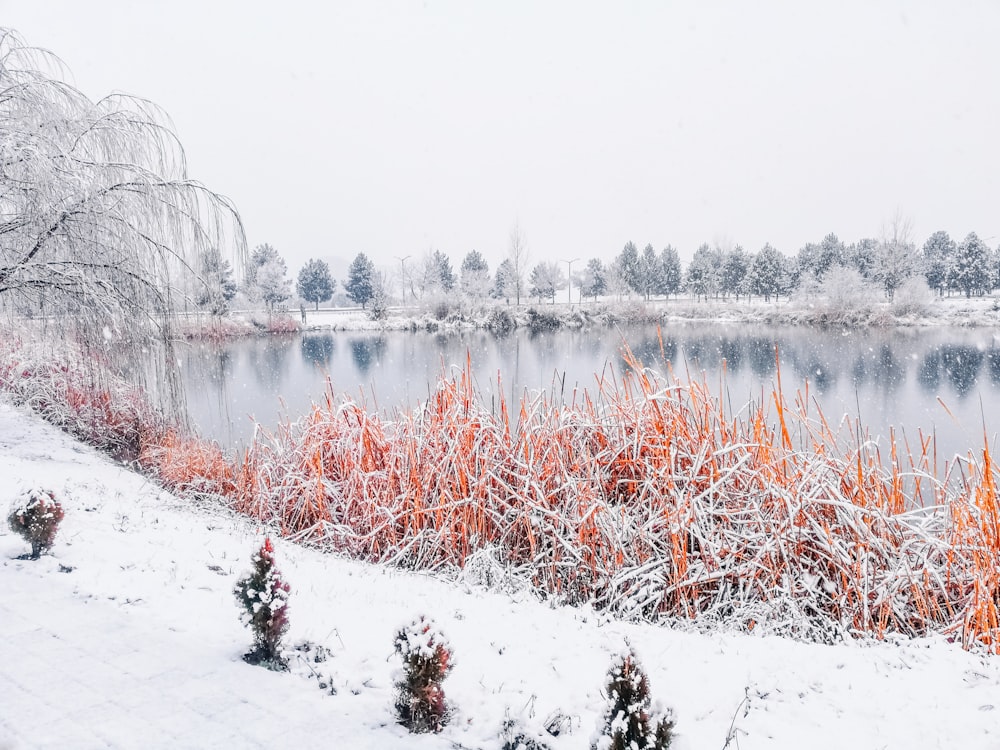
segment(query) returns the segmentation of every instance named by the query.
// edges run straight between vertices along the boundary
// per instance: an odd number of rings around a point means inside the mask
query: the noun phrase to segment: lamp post
[[[568,299],[570,307],[572,307],[572,276],[571,274],[572,264],[581,259],[577,258],[574,258],[570,260],[561,260],[560,262],[566,263],[568,266]]]
[[[405,293],[406,289],[405,268],[405,261],[411,257],[411,254],[403,257],[395,256],[395,259],[399,260],[401,265],[401,290],[402,294],[401,299],[402,304],[405,308]]]

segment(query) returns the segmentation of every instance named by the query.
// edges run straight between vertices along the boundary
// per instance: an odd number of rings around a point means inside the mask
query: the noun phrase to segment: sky
[[[94,99],[117,90],[151,99],[169,113],[188,155],[190,175],[234,200],[243,217],[250,246],[269,241],[286,258],[293,275],[308,258],[325,258],[338,274],[359,251],[390,271],[435,249],[448,253],[455,268],[472,248],[483,252],[493,269],[504,256],[515,224],[526,238],[530,262],[614,257],[626,242],[675,246],[686,261],[701,243],[738,244],[753,252],[768,242],[787,254],[834,231],[845,242],[878,235],[897,212],[911,220],[917,245],[941,228],[958,240],[974,230],[994,248],[1000,241],[1000,96],[1000,3],[984,2],[572,2],[275,2],[204,0],[140,3],[128,0],[0,0],[0,22],[62,57],[79,88]]]

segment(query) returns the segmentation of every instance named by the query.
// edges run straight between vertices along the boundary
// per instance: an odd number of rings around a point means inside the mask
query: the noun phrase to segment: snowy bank
[[[0,404],[0,474],[6,477],[5,503],[23,487],[44,484],[60,495],[67,514],[51,555],[37,561],[15,560],[26,549],[22,539],[0,528],[0,697],[0,747],[211,747],[502,748],[499,730],[507,711],[537,730],[557,710],[569,717],[569,731],[543,740],[554,750],[585,747],[605,705],[601,691],[610,659],[627,641],[637,650],[649,675],[653,696],[676,710],[679,750],[723,747],[730,733],[740,748],[945,747],[994,748],[1000,745],[1000,661],[933,639],[823,646],[738,634],[703,635],[609,620],[585,608],[553,608],[528,597],[485,592],[470,582],[452,582],[351,561],[277,541],[278,561],[292,586],[290,644],[307,638],[330,649],[330,659],[311,667],[327,676],[336,694],[320,689],[302,660],[285,675],[244,664],[250,634],[240,626],[232,589],[264,531],[244,519],[179,500],[22,410]],[[392,713],[395,629],[419,613],[432,616],[454,645],[455,669],[444,685],[457,714],[441,734],[413,737],[395,723]]]

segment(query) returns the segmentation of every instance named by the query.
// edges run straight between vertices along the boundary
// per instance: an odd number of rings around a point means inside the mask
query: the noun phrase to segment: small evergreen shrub
[[[395,648],[403,661],[403,671],[396,684],[397,694],[395,706],[400,723],[414,733],[439,732],[447,722],[450,712],[441,683],[452,668],[450,647],[442,633],[432,621],[422,616],[398,631],[395,638]]]
[[[8,523],[11,530],[21,535],[31,546],[30,559],[37,559],[52,547],[59,524],[64,517],[64,512],[52,491],[35,488],[24,491],[12,504],[8,519]]]
[[[281,640],[288,628],[288,608],[289,584],[283,581],[275,563],[274,550],[270,538],[266,538],[262,546],[252,559],[252,570],[237,582],[234,593],[242,610],[241,617],[243,624],[251,629],[254,637],[254,648],[243,657],[249,663],[263,665],[271,669],[282,670],[287,669],[287,664],[280,651]]]
[[[609,703],[597,733],[592,740],[591,750],[667,750],[672,742],[674,722],[671,711],[651,713],[651,703],[648,680],[634,651],[630,649],[627,653],[616,656],[608,673],[607,694]]]

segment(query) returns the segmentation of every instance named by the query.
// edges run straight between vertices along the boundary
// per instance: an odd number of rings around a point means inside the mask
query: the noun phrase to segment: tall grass
[[[270,433],[260,429],[245,454],[227,459],[215,444],[185,435],[148,410],[124,384],[75,388],[72,369],[51,376],[14,364],[10,346],[0,361],[0,385],[53,421],[85,439],[91,422],[135,436],[138,463],[173,489],[215,494],[239,511],[277,527],[284,535],[368,560],[427,570],[456,570],[483,557],[563,603],[587,602],[622,617],[649,620],[685,618],[707,627],[721,625],[827,642],[846,637],[943,634],[970,648],[1000,649],[997,470],[988,448],[937,467],[930,438],[908,448],[890,440],[887,456],[849,419],[832,425],[804,392],[786,400],[779,378],[773,390],[733,414],[707,383],[644,369],[634,358],[625,374],[600,380],[594,392],[576,391],[559,400],[528,394],[517,403],[486,404],[474,384],[469,365],[445,377],[421,407],[385,418],[332,391],[306,414]]]

